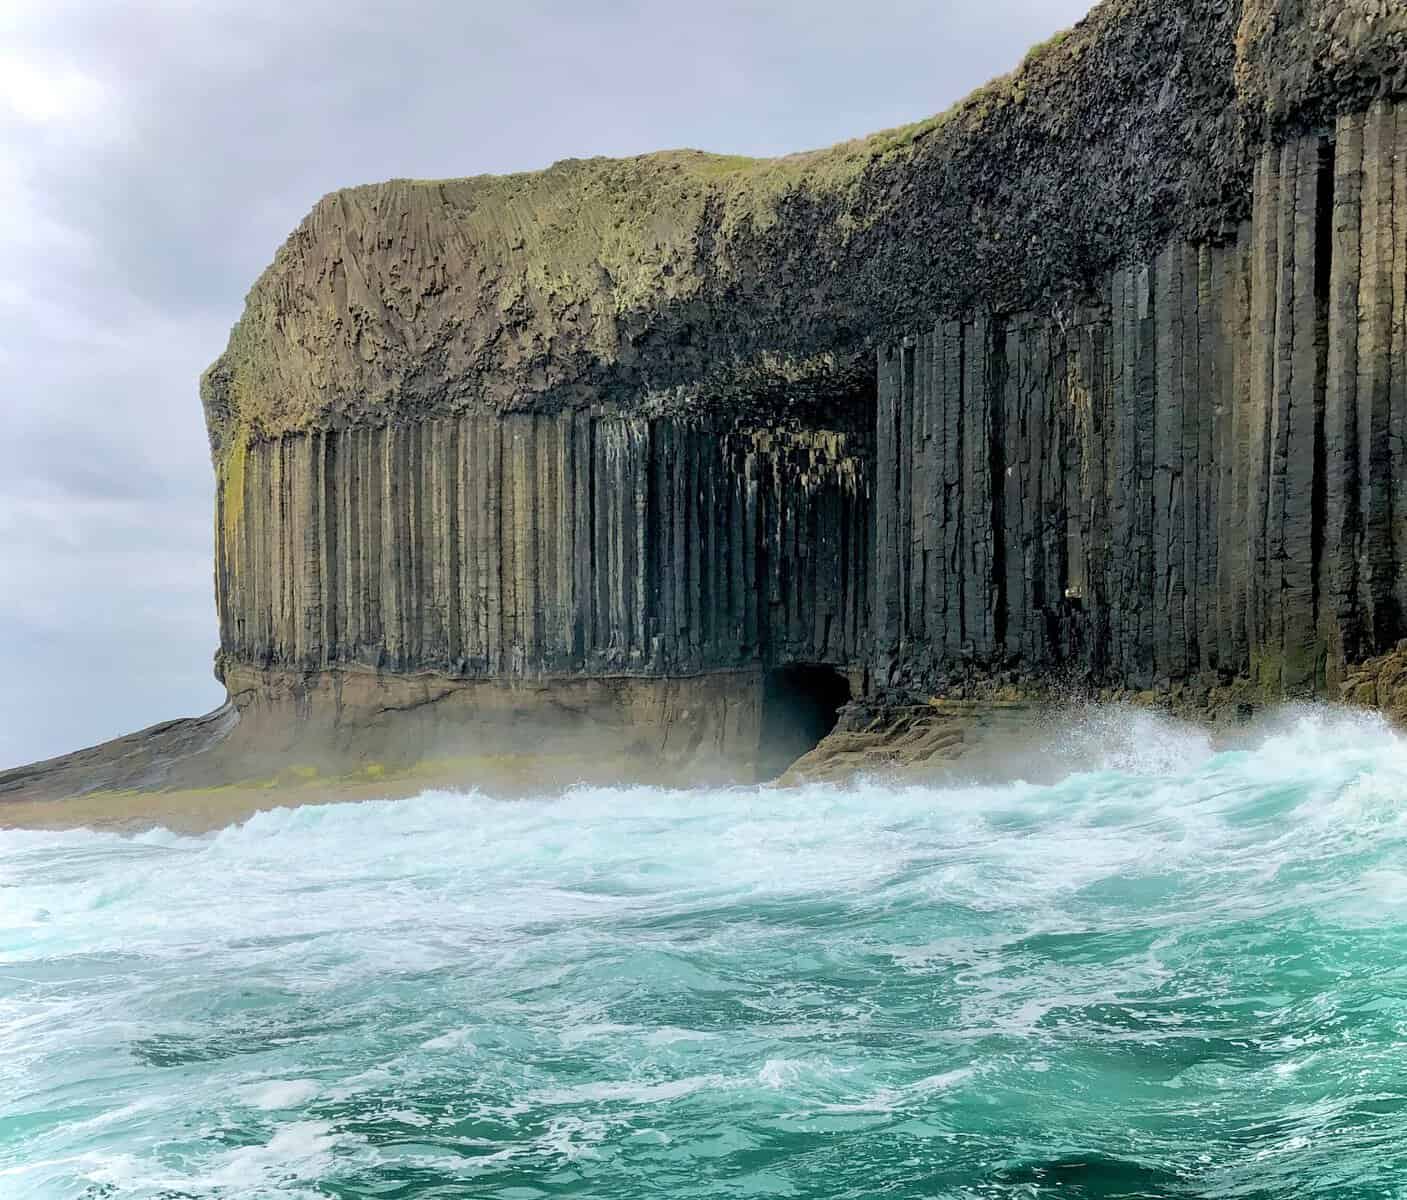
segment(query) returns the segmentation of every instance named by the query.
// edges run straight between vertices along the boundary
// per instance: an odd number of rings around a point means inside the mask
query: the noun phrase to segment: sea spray
[[[0,833],[0,1197],[720,1196],[1386,1196],[1407,1187],[1407,747],[1376,718],[1298,709],[1220,753],[1201,732],[1138,713],[1093,712],[1051,735],[1081,769],[1054,784],[717,790],[583,789],[531,802],[432,792],[412,800],[278,810],[208,836]]]

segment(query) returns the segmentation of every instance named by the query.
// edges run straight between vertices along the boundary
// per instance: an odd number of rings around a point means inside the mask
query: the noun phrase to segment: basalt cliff
[[[773,773],[811,745],[849,698],[880,722],[920,701],[1055,690],[1260,703],[1292,695],[1397,701],[1378,660],[1407,635],[1407,7],[1396,0],[1104,0],[1084,22],[942,116],[826,150],[761,161],[679,150],[624,160],[567,161],[532,175],[386,183],[334,192],[318,203],[255,285],[226,350],[201,381],[219,496],[215,544],[225,715],[156,732],[187,747],[96,772],[108,786],[163,786],[302,763],[317,772],[501,754],[581,772]],[[95,772],[92,760],[32,768],[11,791]]]

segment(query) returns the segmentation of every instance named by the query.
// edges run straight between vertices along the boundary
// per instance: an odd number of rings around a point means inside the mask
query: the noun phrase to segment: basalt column
[[[398,673],[432,671],[456,677],[517,677],[578,673],[668,675],[796,662],[849,665],[866,657],[871,522],[868,437],[782,426],[761,431],[670,420],[571,412],[474,416],[287,436],[250,443],[226,474],[219,499],[218,572],[223,655],[226,663],[314,671],[346,664]]]
[[[880,352],[874,622],[875,665],[881,673],[917,679],[978,667],[1052,671],[1136,687],[1245,676],[1286,695],[1323,691],[1349,662],[1383,649],[1402,636],[1407,560],[1407,111],[1381,102],[1363,115],[1340,117],[1334,129],[1265,150],[1255,164],[1251,216],[1232,241],[1169,244],[1154,260],[1115,270],[1095,297],[1042,313],[984,314],[938,323]]]

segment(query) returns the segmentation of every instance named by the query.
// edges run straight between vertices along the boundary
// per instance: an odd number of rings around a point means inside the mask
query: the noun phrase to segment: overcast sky
[[[247,290],[289,231],[324,192],[391,177],[437,177],[538,168],[560,158],[628,154],[675,146],[764,156],[822,145],[927,116],[1017,63],[1027,47],[1082,17],[1090,0],[775,0],[769,3],[614,0],[404,0],[0,0],[0,700],[0,767],[50,756],[173,717],[208,711],[224,698],[210,671],[217,638],[211,583],[212,478],[197,392],[198,373],[220,352]]]

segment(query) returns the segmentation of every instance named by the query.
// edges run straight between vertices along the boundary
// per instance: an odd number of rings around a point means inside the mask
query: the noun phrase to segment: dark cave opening
[[[842,673],[830,666],[795,664],[768,671],[764,683],[759,762],[759,778],[765,780],[778,777],[798,759],[813,749],[835,728],[840,710],[852,699],[850,684]]]

